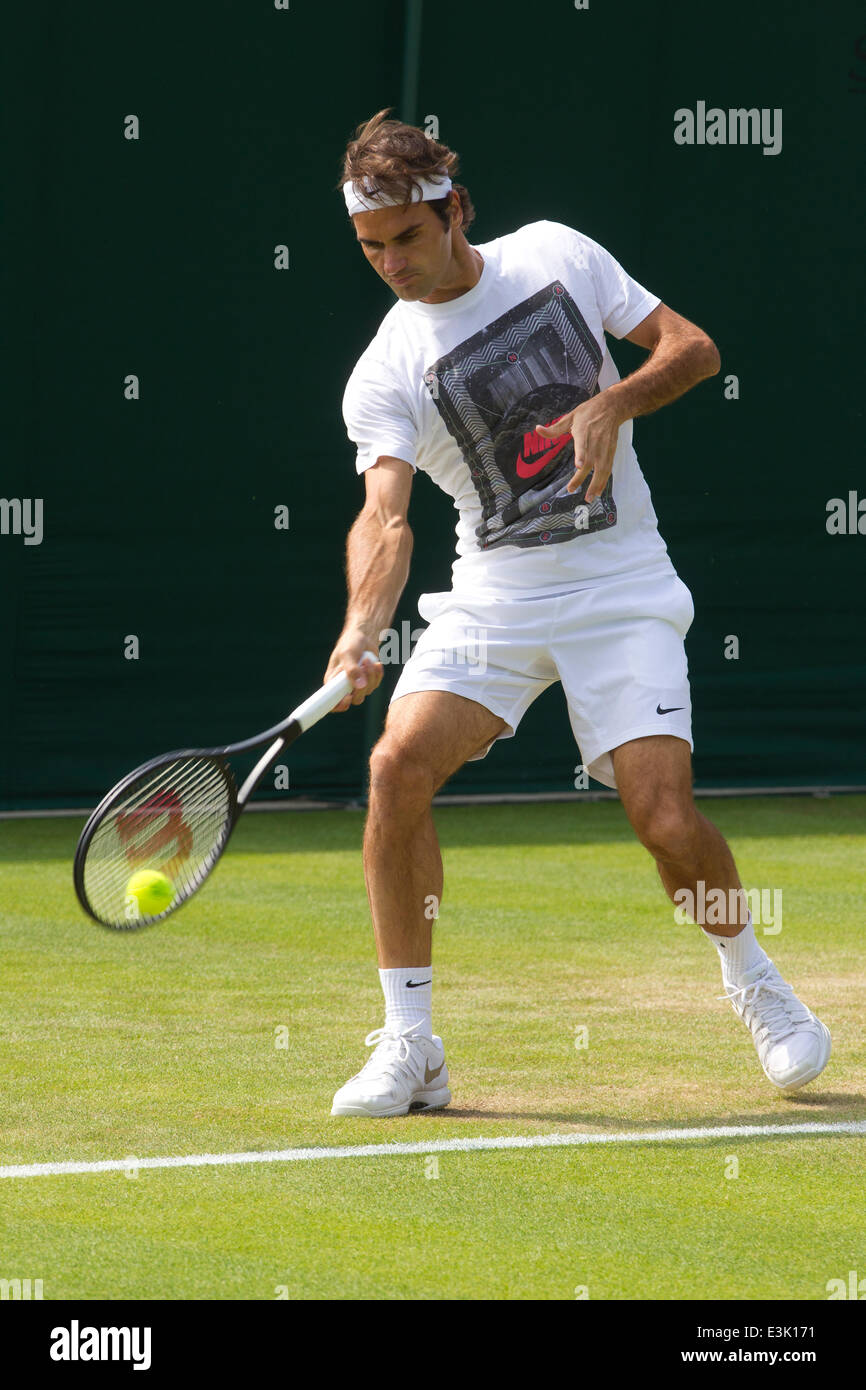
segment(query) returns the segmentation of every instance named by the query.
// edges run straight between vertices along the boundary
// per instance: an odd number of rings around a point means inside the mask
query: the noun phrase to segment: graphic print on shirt
[[[616,525],[616,511],[610,479],[601,496],[588,506],[584,498],[588,480],[571,495],[565,489],[574,471],[574,445],[570,432],[549,440],[535,433],[536,424],[549,425],[597,393],[603,353],[570,293],[556,280],[487,325],[425,370],[424,381],[448,430],[456,442],[469,469],[481,503],[483,517],[476,531],[482,550],[507,545],[534,547],[558,543]]]

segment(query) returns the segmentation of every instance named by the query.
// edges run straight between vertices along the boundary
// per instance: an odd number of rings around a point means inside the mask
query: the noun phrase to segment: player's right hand
[[[378,649],[378,643],[360,629],[352,628],[343,631],[334,649],[325,674],[326,682],[342,670],[352,682],[353,693],[345,697],[331,712],[344,712],[354,705],[359,705],[382,681],[384,672],[381,663],[362,660],[363,652]]]

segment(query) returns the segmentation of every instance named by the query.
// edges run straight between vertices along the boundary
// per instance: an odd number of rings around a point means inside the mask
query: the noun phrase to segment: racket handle
[[[328,713],[347,695],[352,692],[353,686],[348,676],[343,672],[339,672],[317,692],[292,711],[291,718],[299,724],[302,731],[306,730]],[[379,657],[371,651],[366,651],[361,658],[377,662]]]

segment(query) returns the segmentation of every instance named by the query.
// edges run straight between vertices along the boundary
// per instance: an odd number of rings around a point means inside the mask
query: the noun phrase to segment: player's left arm
[[[620,427],[629,419],[652,412],[682,396],[700,381],[717,373],[721,364],[719,352],[711,338],[697,326],[661,303],[625,337],[648,351],[650,356],[634,373],[604,390],[548,426],[537,425],[537,434],[553,439],[570,430],[574,440],[575,472],[567,486],[572,493],[592,474],[586,494],[587,503],[600,496],[610,476]]]

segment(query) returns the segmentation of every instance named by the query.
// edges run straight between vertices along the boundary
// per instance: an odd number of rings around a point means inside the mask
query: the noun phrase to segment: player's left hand
[[[618,434],[623,418],[616,402],[605,399],[607,392],[603,391],[548,425],[536,425],[536,432],[544,438],[555,439],[570,431],[574,442],[575,471],[567,486],[567,491],[572,494],[586,479],[592,477],[584,498],[589,504],[601,495],[611,475]]]

